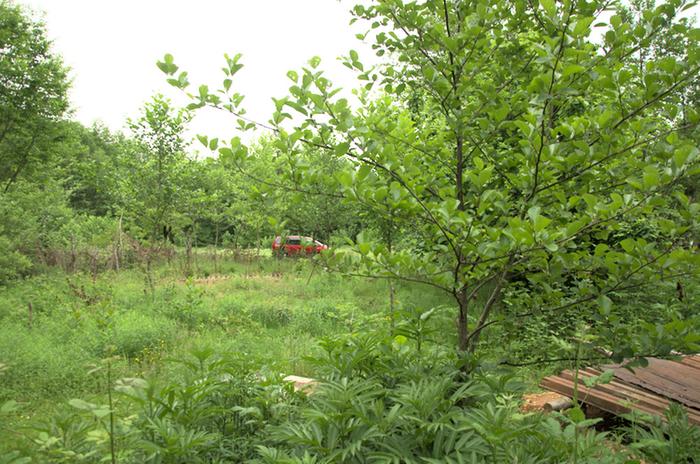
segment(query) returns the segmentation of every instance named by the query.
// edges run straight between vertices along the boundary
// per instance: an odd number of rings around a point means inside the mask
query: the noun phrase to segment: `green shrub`
[[[191,279],[188,279],[183,294],[179,294],[176,288],[172,288],[161,301],[161,312],[169,318],[179,322],[191,329],[206,325],[214,316],[215,309],[205,304],[205,291],[201,288],[195,285]]]
[[[272,302],[268,303],[252,303],[244,310],[248,317],[252,320],[259,323],[266,328],[277,328],[289,325],[294,316],[289,308],[276,302]]]
[[[627,415],[632,424],[625,429],[626,437],[631,443],[629,447],[636,451],[641,457],[652,462],[668,464],[681,464],[695,462],[700,459],[700,427],[690,424],[684,407],[672,401],[665,413],[665,422],[658,417],[653,416],[640,417],[636,414]]]
[[[91,353],[78,343],[74,343],[70,340],[61,340],[61,333],[56,333],[55,328],[37,326],[31,329],[17,323],[0,324],[0,363],[6,364],[7,368],[0,383],[0,402],[4,399],[31,399],[50,398],[70,391],[81,390],[89,380],[86,366],[94,360]]]
[[[269,427],[270,437],[260,448],[260,463],[362,463],[375,462],[424,464],[433,463],[577,462],[586,463],[623,463],[624,456],[611,454],[603,445],[606,435],[587,428],[591,423],[576,423],[563,416],[559,418],[521,414],[517,406],[518,388],[507,374],[476,369],[468,375],[457,369],[452,354],[435,352],[422,354],[404,344],[376,335],[339,338],[325,343],[327,356],[319,361],[332,378],[321,383],[296,415],[282,425]]]
[[[134,311],[127,311],[115,315],[109,337],[108,342],[114,345],[115,352],[129,359],[133,359],[147,349],[169,344],[173,341],[176,333],[176,326],[174,322],[163,316],[156,314],[146,314]]]
[[[7,238],[0,235],[0,284],[8,282],[28,273],[32,266],[31,260],[16,249],[13,243]]]
[[[103,401],[70,400],[69,406],[36,425],[23,454],[41,462],[102,462],[111,460],[110,435],[119,444],[114,457],[121,462],[217,462],[358,464],[374,462],[424,464],[449,463],[553,463],[570,462],[608,464],[628,462],[628,453],[609,451],[620,446],[616,437],[592,429],[596,421],[570,415],[521,414],[517,404],[523,387],[507,372],[491,370],[472,363],[470,370],[459,369],[463,364],[453,351],[425,348],[420,351],[399,338],[387,338],[379,332],[328,339],[322,344],[325,354],[316,360],[322,375],[313,395],[306,397],[280,381],[280,374],[256,367],[257,361],[246,355],[216,357],[212,348],[198,348],[180,357],[166,381],[127,378],[115,381],[114,427],[109,424],[109,409]],[[692,462],[700,438],[683,417],[672,411],[668,425],[657,424],[651,431],[636,430],[632,446],[658,462]]]
[[[117,406],[112,427],[107,405],[97,402],[73,399],[57,413],[34,425],[32,440],[23,454],[43,462],[109,462],[111,458],[124,463],[160,462],[171,463],[244,462],[254,457],[266,426],[279,423],[293,413],[295,404],[302,400],[302,396],[294,393],[290,385],[282,383],[279,376],[274,374],[255,376],[251,365],[243,359],[214,356],[211,349],[200,347],[178,361],[179,372],[163,384],[134,378],[123,379],[115,381],[113,397]],[[113,432],[118,445],[113,454],[110,445],[110,436]]]

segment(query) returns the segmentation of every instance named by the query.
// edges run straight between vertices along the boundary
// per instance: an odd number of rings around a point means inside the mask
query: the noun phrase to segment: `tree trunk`
[[[195,271],[199,272],[197,257],[196,251],[197,245],[197,238],[196,223],[197,222],[193,221],[192,232],[193,230],[193,244],[190,246],[194,248],[193,252],[191,249],[191,253],[193,253],[192,257],[195,270]]]
[[[122,212],[120,214],[117,225],[117,239],[115,245],[115,255],[114,257],[115,269],[118,273],[120,271],[121,259],[121,255],[120,257],[122,246]]]
[[[146,270],[145,274],[146,286],[146,293],[152,296],[155,290],[155,286],[154,279],[152,273],[152,254],[153,250],[148,248],[146,259]]]
[[[395,322],[396,317],[395,310],[395,292],[394,283],[392,279],[388,279],[389,289],[389,300],[390,322],[390,329],[392,337],[394,335],[396,320]]]
[[[186,254],[185,273],[185,277],[190,277],[192,274],[192,238],[191,233],[188,229],[186,236]]]
[[[219,235],[219,225],[217,221],[215,228],[215,232],[214,253],[214,269],[215,273],[219,273],[218,258]]]
[[[390,326],[390,332],[392,336],[394,335],[395,325],[395,292],[394,283],[392,279],[388,279],[389,289],[389,304]],[[393,251],[393,214],[390,215],[387,231],[387,249],[390,256]]]
[[[469,338],[468,319],[468,296],[466,288],[464,287],[456,291],[455,295],[458,305],[459,310],[456,323],[457,323],[458,335],[458,347],[459,351],[463,352],[467,351]]]

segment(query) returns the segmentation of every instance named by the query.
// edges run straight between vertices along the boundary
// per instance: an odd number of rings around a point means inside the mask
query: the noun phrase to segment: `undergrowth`
[[[666,422],[634,418],[621,433],[597,433],[592,422],[577,414],[524,414],[519,409],[520,398],[544,372],[541,366],[515,371],[502,366],[498,360],[544,351],[560,335],[557,330],[576,330],[587,322],[570,318],[577,326],[537,318],[523,327],[511,321],[484,333],[484,350],[475,357],[457,357],[454,351],[452,308],[449,300],[420,286],[398,285],[395,323],[388,316],[386,282],[353,279],[317,271],[303,260],[262,259],[258,262],[216,264],[227,272],[212,273],[202,261],[199,273],[184,279],[173,265],[156,268],[156,287],[148,290],[138,269],[93,276],[53,272],[0,289],[0,463],[51,462],[191,463],[206,462],[303,463],[352,463],[575,462],[580,463],[691,462],[698,457],[699,432],[675,406],[669,410]],[[281,378],[290,373],[318,378],[313,395],[300,394]],[[516,330],[521,337],[506,336]]]

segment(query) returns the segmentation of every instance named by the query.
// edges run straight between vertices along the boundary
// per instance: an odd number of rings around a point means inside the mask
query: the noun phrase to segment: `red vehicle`
[[[307,255],[319,253],[324,250],[328,249],[328,246],[310,237],[294,235],[284,237],[278,236],[273,240],[272,247],[273,254],[294,255]]]

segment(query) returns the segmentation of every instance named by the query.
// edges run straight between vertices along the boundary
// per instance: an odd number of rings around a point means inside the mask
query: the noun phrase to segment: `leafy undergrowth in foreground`
[[[523,386],[507,372],[476,367],[465,375],[458,359],[446,351],[435,348],[419,350],[414,346],[374,334],[326,337],[314,362],[321,381],[309,397],[280,381],[280,376],[263,374],[247,360],[233,355],[219,356],[211,349],[196,349],[174,363],[178,366],[169,379],[113,378],[111,361],[107,358],[98,373],[104,381],[105,395],[71,400],[41,421],[37,421],[2,462],[60,462],[187,463],[232,462],[273,463],[489,463],[520,462],[639,463],[642,457],[653,462],[691,463],[699,454],[700,429],[689,426],[681,408],[670,409],[667,423],[634,423],[622,434],[597,433],[594,420],[586,420],[579,408],[566,415],[521,414],[517,404]]]
[[[599,434],[577,408],[568,415],[523,414],[519,408],[522,392],[533,385],[522,381],[542,376],[542,367],[526,371],[455,357],[450,301],[422,286],[397,285],[397,316],[392,336],[386,281],[357,279],[326,273],[311,261],[263,259],[213,263],[201,258],[195,275],[185,280],[177,260],[156,268],[152,292],[138,269],[94,275],[49,273],[3,288],[0,309],[0,463],[51,462],[191,463],[202,462],[314,463],[575,462],[690,462],[699,452],[700,437],[679,408],[670,409],[668,425],[634,419],[626,430]],[[287,373],[313,376],[321,382],[308,398],[280,380]],[[535,336],[487,348],[481,359],[538,342]],[[487,343],[511,337],[504,328],[485,335]]]
[[[22,404],[21,412],[2,418],[8,424],[23,425],[38,417],[44,417],[62,401],[103,390],[103,379],[91,372],[105,357],[115,357],[112,367],[115,377],[137,377],[170,378],[174,368],[165,360],[182,358],[191,350],[204,346],[245,359],[258,368],[302,375],[314,375],[314,368],[303,358],[318,351],[318,337],[351,332],[367,325],[388,326],[386,319],[388,287],[385,281],[372,281],[326,273],[307,260],[278,260],[264,257],[256,260],[225,260],[215,263],[201,256],[195,276],[185,279],[180,262],[164,263],[154,271],[156,284],[153,292],[148,291],[143,272],[137,269],[95,275],[66,274],[57,270],[0,288],[0,404],[11,399]],[[398,301],[409,307],[432,305],[443,298],[420,286],[398,286]],[[14,439],[0,433],[0,449]]]

